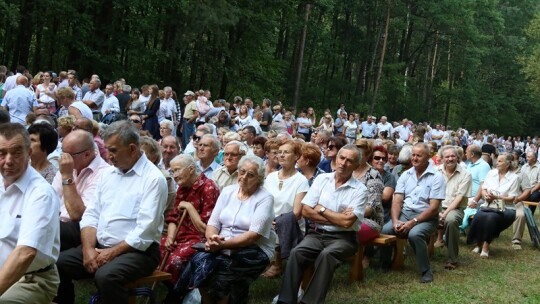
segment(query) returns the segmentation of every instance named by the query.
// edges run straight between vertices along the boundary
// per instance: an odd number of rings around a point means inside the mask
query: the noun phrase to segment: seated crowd
[[[491,257],[490,244],[506,229],[513,224],[512,249],[521,249],[525,220],[523,201],[540,201],[540,175],[536,137],[525,140],[500,137],[487,131],[447,130],[442,125],[414,124],[407,119],[394,123],[368,115],[366,120],[340,106],[335,119],[328,109],[318,122],[314,109],[285,111],[282,103],[264,99],[259,108],[252,99],[236,96],[231,104],[222,99],[211,102],[209,90],[187,91],[180,100],[170,86],[145,85],[136,90],[122,80],[103,86],[97,74],[81,85],[75,71],[39,73],[33,78],[20,66],[16,74],[4,80],[0,113],[0,200],[1,232],[0,245],[0,302],[33,303],[75,303],[74,280],[93,278],[103,303],[127,303],[129,292],[125,284],[150,274],[158,268],[173,275],[170,281],[163,282],[168,291],[163,303],[177,303],[197,289],[205,303],[247,303],[250,284],[260,276],[282,280],[276,303],[324,303],[335,269],[356,253],[359,244],[367,245],[381,234],[391,234],[408,240],[414,254],[421,283],[434,281],[428,251],[429,237],[437,235],[436,247],[447,246],[446,270],[459,267],[460,235],[464,232],[473,252],[484,258]],[[378,254],[382,268],[390,268],[393,247],[383,247]],[[367,269],[377,250],[367,246],[361,266]]]

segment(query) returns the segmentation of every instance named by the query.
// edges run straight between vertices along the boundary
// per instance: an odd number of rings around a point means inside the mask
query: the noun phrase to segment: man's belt
[[[25,273],[25,275],[30,275],[40,273],[42,273],[53,269],[55,264],[53,264],[55,263],[51,264],[43,268],[33,271]]]

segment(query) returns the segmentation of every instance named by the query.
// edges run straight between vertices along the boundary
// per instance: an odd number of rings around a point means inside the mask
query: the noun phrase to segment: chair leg
[[[392,270],[399,270],[403,268],[404,264],[404,258],[403,251],[406,245],[408,239],[404,239],[398,238],[395,243],[394,246],[394,257],[392,263]]]
[[[363,268],[362,261],[363,260],[365,247],[361,244],[359,244],[357,251],[354,257],[353,258],[353,262],[351,266],[350,276],[350,280],[353,281],[362,281],[364,278]]]

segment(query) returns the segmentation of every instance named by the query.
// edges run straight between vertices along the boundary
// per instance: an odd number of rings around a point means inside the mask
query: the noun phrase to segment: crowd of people
[[[127,283],[150,274],[159,267],[172,275],[164,303],[180,303],[185,296],[198,290],[204,303],[247,303],[250,284],[259,277],[283,279],[275,303],[324,303],[335,269],[357,251],[358,244],[367,244],[382,233],[407,238],[415,256],[420,282],[428,283],[434,280],[428,253],[428,238],[438,232],[435,247],[447,247],[448,257],[444,267],[450,271],[459,267],[460,238],[464,232],[473,252],[481,258],[491,258],[490,245],[505,229],[513,225],[512,248],[520,251],[525,224],[523,201],[540,201],[540,168],[538,164],[538,137],[522,139],[490,134],[489,130],[473,132],[425,122],[416,124],[406,119],[392,123],[387,118],[348,112],[342,103],[335,114],[328,108],[318,121],[314,108],[297,111],[265,97],[258,106],[252,98],[236,96],[230,103],[220,98],[212,102],[210,90],[187,91],[180,97],[170,88],[146,84],[135,90],[122,79],[103,86],[98,74],[79,82],[76,71],[40,72],[33,77],[21,65],[12,76],[0,66],[1,97],[0,122],[0,209],[2,233],[0,240],[0,302],[75,303],[74,281],[93,277],[103,302],[127,303]],[[377,255],[383,268],[391,267],[392,248],[367,248],[361,266],[367,268]]]

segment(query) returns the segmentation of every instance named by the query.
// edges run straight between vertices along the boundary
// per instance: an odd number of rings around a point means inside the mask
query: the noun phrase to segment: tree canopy
[[[387,115],[392,121],[405,117],[417,121],[429,121],[471,128],[484,128],[509,134],[534,133],[540,130],[538,97],[540,93],[540,3],[536,0],[415,0],[362,0],[340,1],[318,0],[280,0],[270,1],[220,0],[206,1],[76,0],[65,2],[46,0],[6,0],[0,3],[3,18],[0,22],[0,62],[12,68],[21,63],[32,71],[74,69],[83,77],[97,72],[103,79],[126,78],[130,84],[156,83],[161,86],[170,85],[177,90],[209,88],[215,97],[230,99],[236,95],[253,97],[257,102],[266,97],[302,108],[312,106],[320,113],[326,108],[335,109],[343,102],[351,110],[362,114]]]

